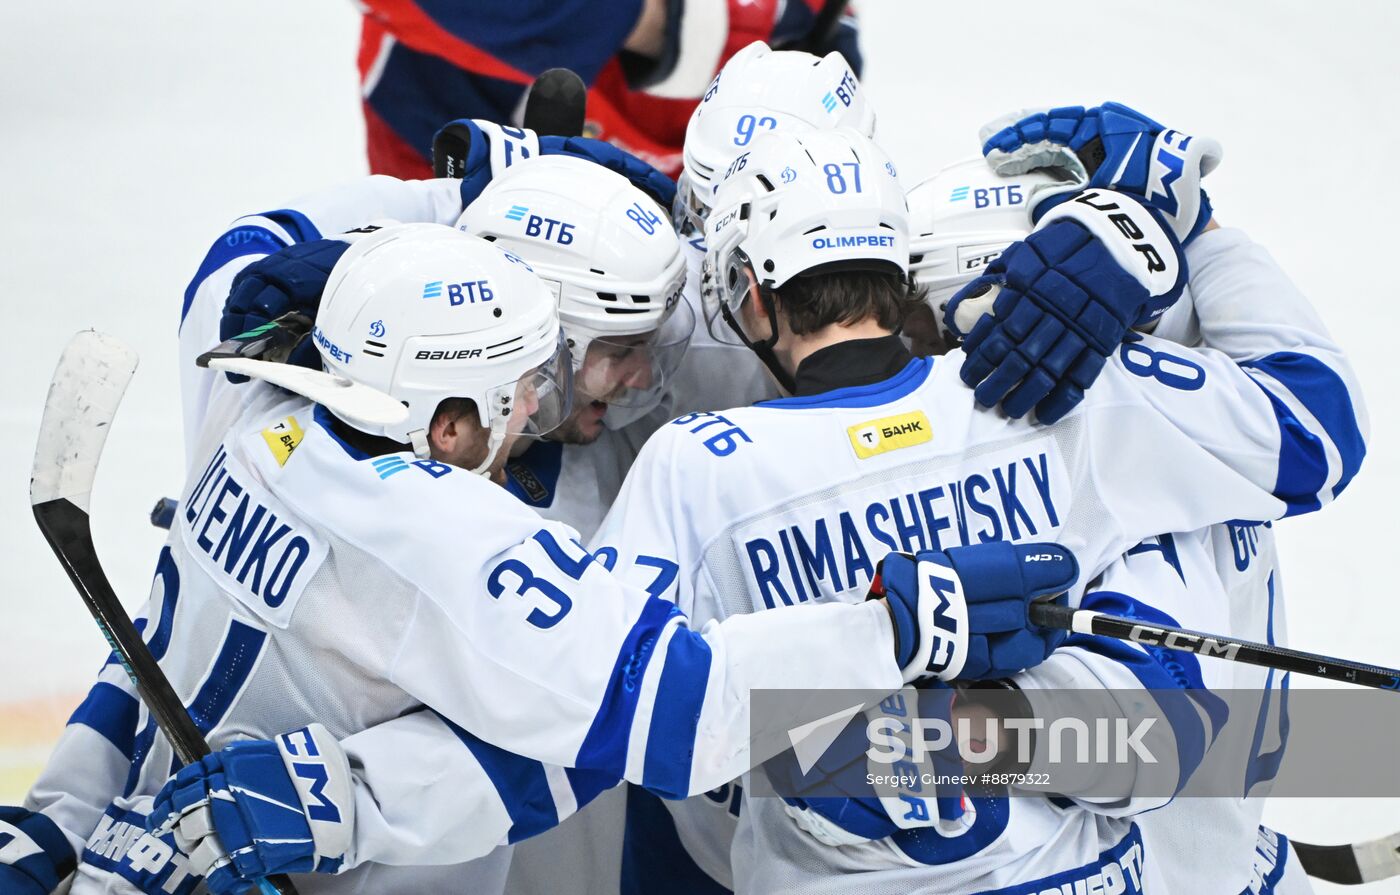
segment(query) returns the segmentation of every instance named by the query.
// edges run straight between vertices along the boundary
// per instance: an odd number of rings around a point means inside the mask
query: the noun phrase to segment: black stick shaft
[[[208,745],[120,603],[96,557],[88,515],[65,498],[36,505],[32,509],[39,526],[108,641],[120,658],[140,696],[169,740],[182,764],[192,763],[209,754]]]
[[[797,49],[818,55],[835,30],[848,4],[848,0],[826,0],[822,8],[818,13],[809,32],[796,46],[788,49]]]
[[[190,764],[209,754],[210,748],[115,594],[97,556],[87,513],[67,499],[60,498],[33,505],[33,511],[40,529],[109,643],[119,656],[141,699],[148,708],[183,764]],[[284,875],[275,875],[262,881],[262,889],[289,895],[296,895],[296,888]]]
[[[1077,610],[1049,603],[1034,603],[1030,608],[1030,621],[1043,627],[1086,633],[1219,658],[1381,689],[1400,690],[1400,670],[1371,665],[1214,634],[1209,634],[1175,627],[1154,625],[1137,620],[1086,610]]]

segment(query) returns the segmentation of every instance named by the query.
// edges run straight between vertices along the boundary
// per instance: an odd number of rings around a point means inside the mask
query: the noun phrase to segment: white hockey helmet
[[[507,434],[509,422],[520,401],[537,405],[526,420],[523,434],[539,436],[567,418],[571,399],[571,367],[553,296],[525,263],[485,241],[438,224],[400,224],[384,228],[354,242],[330,273],[312,335],[328,371],[384,392],[409,407],[405,423],[368,432],[412,445],[418,456],[428,456],[428,429],[439,404],[450,397],[474,400],[480,422],[491,431],[487,459],[474,472],[486,472]]]
[[[801,51],[775,51],[759,40],[736,53],[719,72],[690,117],[684,138],[683,166],[672,216],[680,232],[699,232],[713,202],[714,187],[735,156],[749,148],[756,136],[767,131],[808,132],[846,126],[872,137],[876,118],[851,67],[838,51],[820,57]]]
[[[694,312],[681,297],[687,271],[680,240],[666,221],[662,207],[622,176],[586,159],[542,155],[515,164],[497,177],[459,217],[458,227],[524,258],[557,297],[561,325],[571,350],[578,391],[620,407],[648,409],[660,401],[665,384],[681,361],[695,326]]]
[[[776,327],[767,342],[753,342],[740,332],[737,313],[750,292],[750,274],[759,286],[762,301],[794,277],[849,270],[869,270],[908,275],[908,210],[895,168],[883,151],[868,137],[849,127],[801,134],[776,132],[755,138],[752,149],[736,158],[722,177],[705,230],[707,249],[701,280],[707,326],[715,339],[749,345],[791,391],[790,376],[781,369],[771,351],[777,339]]]
[[[981,274],[1009,245],[1026,237],[1033,228],[1030,211],[1035,197],[1047,190],[1063,190],[1072,184],[1043,170],[1008,176],[997,175],[981,156],[977,156],[948,166],[908,191],[910,235],[910,272],[917,284],[924,288],[939,329],[945,337],[950,336],[943,315],[949,300],[961,287]],[[980,306],[969,303],[958,312],[978,313]],[[975,319],[959,330],[968,332]]]

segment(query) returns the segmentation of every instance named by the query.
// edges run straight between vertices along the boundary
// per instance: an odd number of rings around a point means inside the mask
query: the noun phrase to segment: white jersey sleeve
[[[479,858],[501,845],[517,842],[553,827],[620,781],[611,775],[544,764],[496,747],[426,708],[353,735],[342,741],[355,779],[355,827],[346,865],[354,866],[370,862],[401,866],[456,863]]]
[[[208,410],[229,404],[221,399],[228,380],[222,375],[198,368],[193,360],[219,342],[219,320],[233,280],[243,268],[264,256],[297,243],[333,236],[378,221],[454,223],[462,211],[459,180],[445,179],[406,181],[383,175],[374,175],[301,197],[284,208],[238,218],[214,242],[185,290],[180,317],[179,356],[186,450],[192,452]]]
[[[68,721],[39,776],[24,801],[24,809],[40,813],[55,823],[78,855],[107,808],[128,784],[139,710],[135,689],[114,654],[100,671],[96,682]]]

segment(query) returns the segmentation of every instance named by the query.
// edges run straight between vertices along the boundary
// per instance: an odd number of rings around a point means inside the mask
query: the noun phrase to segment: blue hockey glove
[[[46,816],[17,807],[0,806],[0,891],[12,895],[49,895],[74,869],[77,858],[61,830]]]
[[[1042,663],[1066,638],[1066,633],[1030,624],[1027,606],[1037,598],[1065,592],[1078,577],[1077,562],[1071,552],[1054,543],[1016,544],[993,542],[916,554],[891,553],[883,559],[879,577],[895,624],[897,659],[907,683],[931,677],[946,681],[1002,678]]]
[[[1040,423],[1054,423],[1076,406],[1131,328],[1152,322],[1179,298],[1187,282],[1188,268],[1181,246],[1156,213],[1130,197],[1105,190],[1089,190],[1049,211],[1025,241],[1013,244],[988,266],[987,273],[966,285],[947,304],[944,324],[963,339],[964,359],[960,375],[983,407],[1001,406],[1009,416],[1020,418],[1034,409]],[[963,301],[986,303],[991,289],[999,289],[991,303],[991,313],[980,316],[969,333],[957,327],[971,315],[957,313]]]
[[[1208,223],[1212,214],[1209,198],[1199,184],[1219,163],[1223,153],[1218,141],[1174,131],[1128,107],[1112,102],[1089,109],[1077,106],[1013,113],[982,128],[983,153],[997,173],[1013,174],[1044,167],[1062,167],[1088,178],[1088,187],[1109,188],[1132,195],[1161,212],[1183,245],[1194,239]],[[1042,214],[1054,204],[1053,200],[1036,207],[1034,214]]]
[[[675,183],[648,163],[606,142],[584,137],[538,136],[531,130],[504,126],[481,119],[460,119],[448,123],[434,136],[434,145],[451,142],[453,149],[443,155],[451,160],[451,167],[444,169],[444,176],[461,177],[460,193],[463,209],[476,199],[496,175],[517,161],[537,155],[569,155],[597,163],[626,177],[636,186],[655,198],[665,208],[670,208],[675,194]]]
[[[178,771],[157,795],[147,823],[154,833],[173,832],[178,847],[189,857],[192,869],[204,876],[209,890],[217,895],[241,893],[266,876],[279,873],[338,872],[352,841],[354,813],[353,781],[344,751],[324,727],[316,723],[272,740],[239,741]]]
[[[335,264],[349,247],[349,242],[337,239],[320,239],[291,245],[250,264],[237,274],[233,280],[220,323],[220,340],[227,340],[270,322],[289,312],[298,312],[314,320],[329,276]],[[322,365],[313,341],[306,337],[292,351],[286,362],[320,370]],[[242,382],[248,377],[228,374],[231,381]]]
[[[923,785],[925,772],[944,780],[965,773],[956,738],[952,736],[940,742],[936,732],[925,739],[922,732],[931,728],[921,725],[920,743],[916,745],[907,720],[895,735],[885,726],[884,735],[896,739],[900,745],[878,744],[868,735],[868,720],[895,717],[941,723],[949,732],[954,731],[951,712],[955,691],[943,682],[933,681],[917,690],[907,689],[884,699],[877,708],[853,718],[807,773],[795,778],[791,772],[772,774],[773,761],[764,766],[775,791],[786,796],[787,812],[803,830],[828,846],[840,846],[888,837],[907,829],[924,828],[957,821],[964,813],[962,787]],[[872,775],[912,774],[917,770],[918,777],[891,790],[871,784]],[[891,762],[882,759],[893,751],[900,756]]]

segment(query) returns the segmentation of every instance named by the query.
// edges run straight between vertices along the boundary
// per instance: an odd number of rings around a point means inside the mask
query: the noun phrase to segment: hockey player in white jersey
[[[794,612],[781,637],[750,623],[693,632],[671,604],[622,584],[576,546],[573,529],[543,519],[491,483],[527,424],[539,435],[565,417],[569,364],[553,297],[522,261],[477,238],[435,225],[407,225],[365,234],[336,263],[316,320],[315,345],[328,369],[391,394],[409,407],[409,421],[391,428],[358,428],[308,401],[259,384],[238,386],[188,365],[184,374],[192,473],[146,612],[148,641],[212,745],[298,729],[275,743],[261,740],[188,769],[170,804],[187,824],[208,824],[239,804],[250,839],[212,869],[230,886],[235,872],[349,871],[341,886],[377,885],[387,864],[428,864],[441,843],[388,835],[393,819],[377,814],[376,795],[444,781],[425,746],[425,762],[404,767],[402,739],[373,761],[333,741],[409,711],[438,748],[445,728],[474,770],[512,768],[514,759],[467,731],[491,727],[491,741],[542,761],[641,780],[667,794],[682,795],[732,777],[748,764],[746,693],[802,674],[838,684],[893,688],[904,678],[884,606],[830,607],[841,619]],[[144,710],[104,694],[100,721],[81,737],[103,749],[93,788],[46,775],[12,825],[54,877],[78,856],[76,891],[190,891],[199,882],[168,836],[141,833],[150,801],[171,769],[173,754]],[[347,229],[346,208],[331,202],[320,222],[291,211],[241,223],[219,242],[187,293],[181,341],[187,359],[213,344],[230,282],[289,226],[310,234]],[[270,843],[261,821],[282,832],[293,819],[261,816],[235,794],[266,784],[284,809],[296,803],[302,836]],[[547,826],[543,811],[515,813],[518,802],[499,795],[480,810],[506,826]],[[314,749],[321,758],[298,785],[291,770],[270,773],[280,758]],[[347,755],[388,775],[383,782],[349,777]],[[806,644],[830,640],[819,661]],[[43,888],[44,873],[15,877]],[[106,720],[132,719],[129,734]],[[124,762],[124,784],[109,787]]]
[[[961,454],[943,455],[940,450],[957,450],[939,445],[929,463],[927,442],[882,444],[884,433],[876,429],[876,451],[863,458],[855,451],[864,428],[840,425],[847,460],[830,450],[823,450],[823,462],[831,464],[826,482],[831,483],[830,471],[844,468],[837,484],[861,473],[860,461],[913,448],[912,454],[884,458],[877,466],[884,474],[866,482],[866,490],[898,488],[907,474],[925,483],[937,479],[953,489],[958,496],[945,498],[951,492],[914,489],[907,501],[896,493],[894,500],[877,500],[864,506],[858,523],[853,518],[828,524],[823,520],[818,527],[828,532],[824,543],[811,537],[803,537],[809,563],[814,560],[811,545],[818,544],[822,561],[811,577],[782,567],[784,553],[791,557],[796,538],[784,528],[766,544],[757,539],[740,551],[732,538],[709,541],[709,550],[719,550],[719,555],[700,557],[697,552],[707,541],[693,541],[676,527],[702,527],[716,524],[760,525],[764,519],[736,511],[738,503],[768,500],[769,484],[799,494],[813,479],[809,464],[804,478],[796,478],[803,470],[764,468],[764,488],[759,492],[755,480],[745,479],[745,495],[738,494],[712,466],[753,445],[773,443],[771,437],[754,438],[765,418],[774,413],[785,429],[795,424],[813,431],[797,433],[810,447],[824,444],[824,439],[817,437],[830,426],[832,415],[865,417],[889,402],[889,394],[918,395],[921,385],[945,396],[944,413],[938,417],[945,424],[954,419],[950,431],[979,425],[966,391],[949,378],[928,381],[931,367],[919,361],[907,362],[895,371],[895,383],[871,380],[872,367],[890,366],[898,342],[888,335],[876,339],[875,363],[870,362],[869,339],[865,345],[839,340],[858,349],[865,368],[854,373],[867,387],[837,389],[833,394],[835,407],[801,399],[732,414],[755,424],[755,429],[735,424],[726,414],[680,420],[685,430],[663,429],[663,432],[681,432],[658,443],[668,446],[658,457],[665,463],[670,452],[691,444],[694,463],[685,463],[687,470],[694,468],[711,497],[703,518],[695,504],[681,512],[673,502],[678,491],[661,466],[638,467],[650,470],[645,480],[629,479],[623,495],[634,495],[634,501],[618,505],[620,525],[655,526],[655,531],[636,533],[647,550],[666,549],[681,561],[673,570],[663,554],[647,553],[635,559],[620,550],[600,551],[599,555],[618,563],[631,574],[646,570],[645,581],[657,594],[677,595],[713,616],[721,615],[723,593],[711,582],[722,581],[740,599],[734,604],[754,608],[763,604],[765,594],[775,602],[812,602],[814,595],[826,598],[827,594],[806,591],[804,580],[820,590],[817,581],[839,582],[841,594],[861,592],[882,542],[928,547],[941,534],[950,541],[967,540],[967,527],[975,540],[979,534],[990,537],[992,526],[1021,540],[1058,527],[1092,548],[1088,551],[1101,557],[1119,552],[1132,543],[1131,538],[1148,525],[1142,507],[1133,507],[1134,500],[1158,504],[1152,508],[1154,520],[1164,514],[1171,519],[1210,515],[1280,515],[1298,483],[1287,471],[1279,476],[1279,464],[1272,459],[1260,465],[1258,444],[1262,442],[1266,451],[1278,452],[1277,429],[1270,427],[1247,431],[1239,449],[1212,443],[1212,450],[1183,450],[1191,441],[1191,426],[1201,425],[1193,414],[1185,414],[1186,422],[1169,423],[1164,410],[1182,410],[1178,396],[1157,394],[1138,377],[1115,366],[1099,388],[1114,392],[1114,399],[1102,404],[1093,399],[1075,415],[1085,418],[1071,435],[1057,442],[1054,432],[1042,433],[1027,424],[999,421],[994,427],[1004,446],[1002,450],[963,460]],[[795,151],[791,145],[778,149],[780,165],[771,172],[778,173],[791,162],[804,167],[794,169],[794,182],[826,184],[827,195],[836,199],[807,196],[806,207],[792,201],[804,198],[800,192],[779,197],[791,203],[792,216],[784,216],[780,227],[797,226],[804,218],[828,214],[829,225],[820,247],[809,243],[819,253],[829,245],[842,249],[840,260],[864,267],[861,256],[875,255],[874,262],[894,280],[887,291],[901,280],[899,271],[908,264],[902,192],[882,163],[880,153],[856,134],[843,133],[822,139],[831,140],[840,148],[836,153],[813,137]],[[1190,494],[1189,506],[1172,506],[1174,501],[1188,499],[1180,484],[1188,479],[1173,479],[1171,470],[1161,470],[1166,482],[1153,477],[1133,483],[1133,499],[1111,489],[1113,475],[1122,476],[1126,481],[1133,471],[1118,465],[1096,475],[1086,464],[1085,454],[1096,446],[1107,449],[1097,438],[1093,421],[1098,413],[1119,418],[1126,416],[1135,423],[1127,438],[1118,438],[1117,451],[1182,450],[1183,474],[1210,486],[1204,494]],[[1231,391],[1227,382],[1241,373],[1227,358],[1199,356],[1203,371],[1209,370],[1213,386],[1204,385],[1189,397],[1209,400],[1228,400],[1249,407],[1251,394]],[[899,628],[914,635],[901,641],[908,649],[903,654],[910,677],[926,674],[927,649],[920,646],[923,629],[916,624],[918,614],[906,614],[901,606],[895,612]],[[437,830],[445,828],[443,816],[422,817],[422,788],[408,790],[418,811],[405,813],[402,822],[411,825],[418,822]],[[1109,532],[1087,530],[1101,521],[1091,502],[1087,513],[1082,494],[1116,514],[1120,524]],[[1334,348],[1315,333],[1292,333],[1345,368]],[[459,846],[462,825],[447,823],[448,834],[434,843],[440,853]],[[972,509],[973,519],[939,513],[940,496]],[[744,556],[761,561],[753,578],[763,580],[747,581],[744,570],[724,561]],[[643,766],[636,768],[642,781],[653,786],[666,773],[662,766]],[[967,466],[968,492],[962,489],[963,478],[939,478],[929,471]],[[906,298],[902,287],[883,293],[892,299],[895,316]],[[864,179],[865,188],[855,189],[856,177],[890,177],[891,185]],[[818,384],[822,375],[835,375],[832,367],[804,367],[804,372],[816,372]],[[818,616],[837,606],[809,606],[800,610]],[[759,258],[754,263],[766,268],[765,260],[758,252],[763,243],[747,245]],[[889,462],[911,457],[912,466],[903,470]],[[721,228],[739,220],[738,208],[732,218],[718,218]],[[866,188],[880,192],[873,204],[864,194]],[[1222,462],[1222,457],[1238,462],[1243,473]],[[392,763],[396,760],[391,749],[378,756]],[[878,321],[865,321],[863,327],[879,330]],[[1078,479],[1081,486],[1077,491],[1069,489],[1068,482]],[[362,763],[360,773],[368,773],[375,763]],[[804,644],[807,649],[823,649],[813,640]],[[845,652],[842,649],[823,657],[825,662]],[[1026,453],[1025,457],[1001,457],[1001,453]],[[963,662],[965,671],[976,676],[971,663]],[[840,532],[839,549],[830,533]],[[854,632],[842,631],[842,640],[849,640]],[[767,171],[768,165],[755,165],[755,171]],[[986,466],[986,476],[971,468]],[[643,452],[643,462],[653,449],[650,445]],[[814,676],[805,683],[822,685]],[[1007,635],[1020,638],[1029,631]],[[982,675],[994,670],[983,666]],[[841,211],[855,209],[843,218]],[[865,276],[864,271],[845,272]],[[410,837],[421,842],[425,836]],[[704,560],[713,560],[713,569]]]
[[[524,176],[501,169],[471,223],[488,239],[546,262],[540,267],[553,294],[563,293],[561,316],[574,356],[574,371],[589,384],[588,396],[621,397],[628,412],[645,411],[632,397],[652,402],[683,351],[692,326],[688,311],[676,301],[683,269],[676,236],[662,224],[665,212],[617,171],[650,189],[657,175],[641,162],[623,157],[596,159],[583,152],[579,156],[547,155],[532,160]],[[253,328],[309,301],[312,310],[333,264],[347,246],[338,240],[316,242],[321,232],[360,226],[375,220],[395,219],[467,225],[460,203],[474,199],[491,172],[490,157],[510,155],[487,152],[473,183],[450,180],[407,182],[376,176],[307,197],[286,209],[244,219],[216,243],[186,299],[191,302],[205,278],[233,260],[256,257],[283,243],[297,247],[243,267],[221,327],[227,334]],[[69,819],[52,803],[102,805],[121,793],[128,772],[119,768],[75,781],[74,767],[106,767],[129,757],[136,732],[135,700],[127,681],[113,662],[73,718],[60,748],[31,798],[56,810],[62,826],[81,829],[86,821]],[[532,503],[545,515],[591,532],[602,514],[597,497],[614,494],[643,434],[631,434],[635,426],[603,435],[617,444],[565,458],[561,478],[572,484],[569,494],[533,495]],[[486,892],[504,869],[504,853],[489,863],[456,872],[456,879]],[[590,412],[586,398],[576,413],[550,435],[577,443],[595,436],[599,426],[582,433],[576,420]],[[483,121],[470,127],[482,145],[515,137]],[[195,408],[208,398],[198,377],[187,397]],[[604,310],[614,294],[626,303],[625,313],[611,314]],[[315,347],[309,339],[298,352],[320,366]],[[603,786],[590,784],[570,801],[583,800]],[[551,254],[539,244],[545,240],[566,247]],[[516,208],[506,199],[522,199],[534,209]],[[499,222],[481,211],[488,208],[504,215]],[[507,487],[517,485],[508,472]]]
[[[771,132],[805,133],[840,126],[854,127],[867,136],[873,135],[876,117],[850,65],[836,51],[821,57],[799,51],[775,51],[757,41],[733,56],[720,71],[691,115],[684,140],[683,169],[678,181],[673,218],[685,244],[689,274],[686,295],[698,315],[701,311],[700,270],[705,251],[704,222],[712,206],[715,186],[735,159],[761,134]],[[728,333],[699,328],[693,338],[689,356],[675,380],[671,396],[673,415],[753,403],[779,396],[779,388],[750,351]]]
[[[710,272],[719,293],[711,320],[727,316],[751,341],[772,340],[775,363],[796,374],[797,396],[718,414],[691,414],[662,429],[645,448],[598,538],[673,556],[684,571],[673,586],[679,604],[697,617],[719,618],[791,604],[861,598],[880,549],[939,550],[954,544],[1045,536],[1047,531],[1074,547],[1089,574],[1106,567],[1122,552],[1162,528],[1189,529],[1227,518],[1272,518],[1325,503],[1352,457],[1339,457],[1318,479],[1289,460],[1302,441],[1335,445],[1359,441],[1359,433],[1339,430],[1303,435],[1285,421],[1272,396],[1226,355],[1171,348],[1148,337],[1108,362],[1105,375],[1065,425],[1046,430],[976,410],[958,375],[959,353],[937,360],[911,359],[866,304],[815,327],[807,317],[824,280],[845,281],[849,302],[875,293],[874,284],[846,285],[874,264],[895,279],[908,261],[898,224],[903,200],[880,202],[887,172],[877,151],[845,132],[835,135],[761,139],[721,187],[707,227]],[[1264,322],[1249,337],[1264,354],[1298,348],[1333,372],[1339,401],[1350,391],[1351,370],[1308,310],[1270,320],[1269,296],[1251,295]],[[1175,475],[1200,460],[1206,444],[1249,465],[1269,457],[1254,479],[1265,486],[1248,511],[1210,506],[1228,491],[1244,494],[1209,471],[1214,460],[1182,479]],[[782,889],[773,879],[756,882],[766,848],[736,862],[756,892]],[[1137,291],[1133,317],[1181,284],[1175,276]],[[741,820],[744,826],[805,836],[778,806],[779,817]],[[1130,214],[1130,200],[1095,192],[1089,200],[1114,214]],[[1082,231],[1095,226],[1089,201],[1064,212]],[[687,493],[705,493],[707,512],[675,512]],[[1155,230],[1161,260],[1174,259],[1175,242],[1158,225]],[[1091,864],[1103,849],[1087,844],[1061,859]],[[1077,245],[1103,247],[1114,238],[1112,226]],[[1146,215],[1132,219],[1141,234],[1154,232]],[[1030,241],[1044,251],[1053,224]],[[733,473],[738,456],[759,475]],[[795,442],[805,446],[802,455],[776,451]],[[1067,263],[1083,272],[1085,258]]]
[[[1175,686],[1234,691],[1229,723],[1260,727],[1260,753],[1239,776],[1248,790],[1216,798],[1176,800],[1164,807],[1141,801],[1134,810],[1157,809],[1136,818],[1147,855],[1149,890],[1243,892],[1257,876],[1256,892],[1277,891],[1278,877],[1289,874],[1293,892],[1308,887],[1297,861],[1290,862],[1287,840],[1259,827],[1264,793],[1282,755],[1278,705],[1287,695],[1279,673],[1255,666],[1210,660],[1074,635],[1054,658],[1013,680],[1026,690],[1101,686],[1129,691],[1136,682],[1113,667],[1122,658],[1153,654],[1177,673],[1141,680],[1141,685],[1165,690]],[[1111,568],[1083,605],[1201,630],[1220,631],[1259,642],[1284,644],[1283,593],[1271,524],[1224,523],[1194,532],[1161,535],[1133,549]],[[1061,189],[1061,181],[1041,171],[999,177],[979,158],[950,167],[910,190],[911,268],[941,322],[950,298],[1031,228],[1034,204]],[[1306,314],[1307,304],[1265,251],[1237,231],[1202,226],[1210,235],[1186,247],[1192,273],[1187,297],[1166,311],[1152,328],[1154,336],[1182,344],[1202,345],[1245,358],[1257,346],[1229,324],[1245,296],[1283,296],[1277,307],[1288,314]],[[970,331],[978,320],[972,307],[963,307],[952,327],[954,333]],[[1195,295],[1208,304],[1204,331],[1195,311]],[[1259,693],[1258,706],[1245,706],[1244,693]],[[1220,729],[1200,732],[1205,743],[1220,737]],[[1187,175],[1182,187],[1196,189],[1198,177]],[[1363,445],[1345,445],[1346,451],[1365,450]]]

